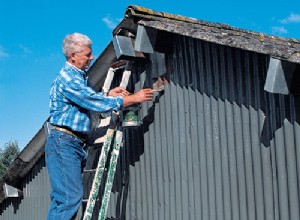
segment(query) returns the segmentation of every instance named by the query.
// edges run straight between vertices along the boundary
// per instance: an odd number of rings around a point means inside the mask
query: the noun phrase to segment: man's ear
[[[75,58],[76,52],[71,52],[69,59],[71,62],[75,62]]]

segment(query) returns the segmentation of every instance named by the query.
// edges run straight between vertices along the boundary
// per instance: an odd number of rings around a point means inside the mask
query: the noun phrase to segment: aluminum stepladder
[[[92,217],[95,205],[99,192],[100,186],[105,169],[109,153],[111,152],[109,164],[102,201],[101,206],[99,213],[98,219],[104,220],[106,216],[107,210],[115,173],[119,154],[122,143],[123,135],[122,129],[119,123],[117,123],[118,113],[113,113],[112,118],[108,117],[105,122],[109,121],[109,127],[104,137],[103,144],[97,166],[95,172],[95,174],[87,203],[83,218],[83,220],[90,220]],[[114,76],[114,69],[110,68],[107,75],[103,88],[103,92],[108,92],[109,89]],[[120,85],[120,87],[126,88],[131,74],[131,71],[125,69]],[[113,146],[111,147],[112,142],[113,142]]]

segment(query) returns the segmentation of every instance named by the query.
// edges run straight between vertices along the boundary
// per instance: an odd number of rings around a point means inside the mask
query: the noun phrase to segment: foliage
[[[0,149],[0,179],[2,178],[8,168],[12,163],[18,155],[20,152],[17,141],[8,141],[10,142],[6,143],[3,149]]]

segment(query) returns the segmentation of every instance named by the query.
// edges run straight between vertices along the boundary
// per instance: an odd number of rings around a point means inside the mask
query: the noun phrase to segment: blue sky
[[[22,0],[14,1],[0,0],[0,138],[0,148],[7,142],[17,140],[21,149],[25,147],[43,125],[48,116],[49,89],[53,80],[65,61],[61,51],[61,44],[64,37],[67,33],[80,32],[86,34],[92,39],[94,56],[98,56],[112,39],[112,30],[124,16],[125,10],[128,5],[137,5],[146,7],[154,10],[196,18],[196,19],[222,23],[241,28],[273,35],[300,39],[300,13],[299,0],[286,1],[270,0],[261,1],[255,0],[250,1],[194,0],[183,0],[163,1],[149,0],[139,1],[118,0],[104,1],[97,0],[84,1],[74,0],[28,1]]]

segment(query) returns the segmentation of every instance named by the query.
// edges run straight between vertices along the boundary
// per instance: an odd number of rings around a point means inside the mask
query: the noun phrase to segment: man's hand
[[[145,101],[149,101],[152,100],[153,96],[153,91],[150,89],[144,89],[140,90],[131,96],[134,96],[135,100],[140,103]]]
[[[125,67],[125,66],[127,62],[126,60],[118,60],[116,61],[112,64],[111,68],[115,68],[114,69],[116,68]]]
[[[129,95],[130,93],[125,89],[121,87],[117,87],[113,89],[108,92],[107,96],[114,97],[120,96],[124,97]]]
[[[152,100],[153,96],[153,92],[152,89],[143,89],[131,95],[125,96],[123,102],[123,106],[126,107],[133,104],[140,103],[147,101],[148,101]]]

